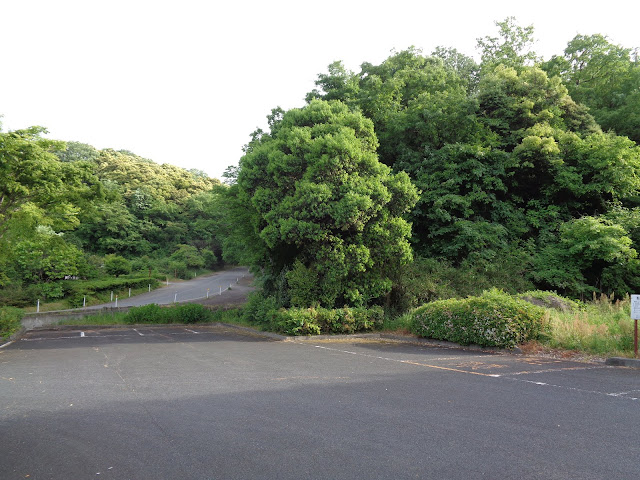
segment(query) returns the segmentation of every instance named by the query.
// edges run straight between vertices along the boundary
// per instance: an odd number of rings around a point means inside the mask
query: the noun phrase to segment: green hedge
[[[416,309],[412,314],[411,326],[414,333],[423,337],[450,341],[464,345],[475,344],[482,346],[493,346],[507,348],[512,348],[529,340],[536,339],[545,331],[547,323],[545,309],[500,291],[493,289],[482,294],[464,299],[452,299],[433,302]]]
[[[242,317],[245,322],[259,325],[266,329],[288,335],[342,334],[369,331],[382,326],[384,319],[384,311],[381,307],[328,309],[324,308],[280,308],[274,296],[264,296],[260,291],[250,294],[247,302],[242,311]]]
[[[71,292],[84,294],[91,293],[95,293],[107,291],[115,291],[127,288],[146,288],[149,284],[154,288],[158,286],[158,280],[154,278],[141,277],[135,278],[109,278],[105,279],[84,281],[70,280],[65,281],[65,285]]]
[[[159,324],[177,323],[186,324],[205,322],[211,318],[212,312],[207,309],[202,305],[196,304],[186,304],[167,307],[161,307],[156,304],[150,304],[144,306],[131,308],[128,312],[124,319],[125,323],[132,324],[142,324],[146,323]]]
[[[0,307],[0,339],[4,339],[19,331],[21,327],[21,321],[23,314],[21,309],[13,307]]]
[[[112,291],[116,292],[125,290],[129,288],[134,289],[147,288],[150,284],[153,290],[159,283],[157,279],[145,277],[138,277],[136,278],[113,278],[83,281],[71,280],[64,281],[64,286],[66,293],[67,301],[70,307],[75,308],[83,306],[83,301],[85,296],[89,297],[93,295]]]
[[[384,318],[384,313],[382,307],[371,307],[369,308],[347,308],[335,309],[313,308],[304,309],[300,308],[281,309],[276,312],[270,312],[271,320],[271,327],[278,332],[290,335],[338,334],[346,334],[373,330],[375,328],[381,326]]]

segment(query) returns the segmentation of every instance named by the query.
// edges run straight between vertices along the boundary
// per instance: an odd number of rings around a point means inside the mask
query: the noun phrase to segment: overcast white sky
[[[343,60],[348,68],[357,71],[361,62],[379,63],[389,56],[391,49],[401,50],[413,45],[429,53],[437,46],[453,47],[474,57],[477,37],[498,35],[494,23],[514,15],[521,26],[533,24],[538,41],[536,51],[546,59],[561,53],[574,35],[600,33],[626,47],[640,47],[638,24],[640,2],[611,0],[601,3],[578,1],[490,1],[324,0],[319,3],[289,0],[215,2],[202,0],[0,0],[0,112],[4,132],[37,124],[49,128],[51,138],[87,143],[99,148],[126,149],[154,161],[202,170],[219,179],[227,166],[236,164],[253,129],[266,126],[265,117],[275,105],[287,109],[304,105],[304,95],[314,87],[314,80],[333,60]]]

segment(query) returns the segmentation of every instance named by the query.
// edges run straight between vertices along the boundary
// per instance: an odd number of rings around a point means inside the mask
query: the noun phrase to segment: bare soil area
[[[223,291],[221,295],[212,295],[207,299],[202,299],[192,302],[210,306],[214,306],[224,308],[231,308],[243,305],[247,300],[248,294],[257,289],[253,286],[254,278],[253,276],[247,276],[240,279],[238,283],[233,285],[231,289]]]

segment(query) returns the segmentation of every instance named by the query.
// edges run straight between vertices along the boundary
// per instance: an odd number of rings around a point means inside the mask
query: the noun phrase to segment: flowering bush
[[[492,346],[511,348],[532,339],[538,338],[547,328],[546,313],[544,309],[493,288],[479,296],[469,297],[465,299],[452,299],[432,302],[416,309],[412,314],[411,326],[414,333],[423,337],[450,341],[464,345],[475,344],[482,346]]]

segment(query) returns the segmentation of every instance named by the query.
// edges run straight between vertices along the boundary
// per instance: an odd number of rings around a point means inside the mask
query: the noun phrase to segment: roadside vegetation
[[[339,333],[392,329],[460,342],[511,347],[524,344],[589,352],[630,354],[629,294],[640,292],[640,60],[636,49],[613,44],[603,35],[576,35],[558,55],[543,60],[534,51],[534,29],[509,18],[496,23],[497,35],[478,39],[479,62],[452,47],[439,47],[427,55],[413,47],[394,52],[380,64],[362,63],[359,71],[350,71],[338,60],[321,73],[302,106],[286,111],[276,106],[268,116],[268,129],[253,131],[236,168],[228,168],[224,184],[200,172],[155,163],[131,153],[45,139],[41,126],[0,134],[0,306],[33,307],[38,299],[53,305],[80,306],[83,301],[99,302],[112,291],[141,290],[169,276],[183,278],[231,263],[251,266],[259,290],[241,311],[212,314],[287,334]],[[148,307],[135,321],[185,321],[163,317],[170,310]]]
[[[385,315],[381,308],[361,309],[279,309],[260,298],[261,292],[254,293],[243,307],[225,308],[206,307],[199,305],[158,306],[154,305],[132,308],[129,313],[120,312],[91,315],[81,319],[65,320],[60,324],[86,326],[149,324],[207,324],[220,322],[291,335],[341,334],[382,332],[403,335],[414,335],[450,341],[465,345],[475,345],[508,348],[520,346],[527,352],[553,353],[559,355],[583,355],[596,357],[633,355],[633,322],[630,318],[630,298],[613,299],[603,295],[586,302],[578,302],[551,292],[534,291],[512,296],[501,291],[492,290],[477,296],[431,302],[408,313],[393,316]],[[22,310],[4,306],[0,311],[0,324],[8,336],[19,329]]]

